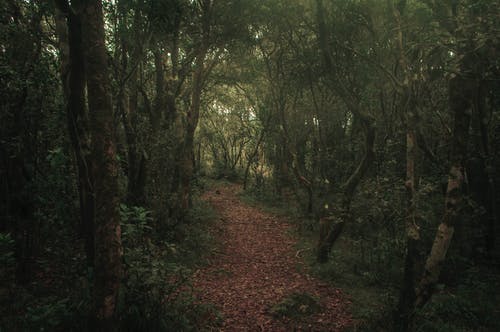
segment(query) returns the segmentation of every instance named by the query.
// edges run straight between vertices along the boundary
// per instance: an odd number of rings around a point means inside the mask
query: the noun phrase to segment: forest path
[[[203,198],[211,204],[221,217],[222,225],[216,236],[221,245],[221,251],[213,257],[209,264],[195,273],[193,283],[200,301],[213,304],[219,309],[223,317],[223,322],[220,331],[340,331],[352,321],[348,310],[349,302],[339,289],[334,288],[312,277],[305,272],[299,272],[306,270],[294,247],[296,241],[291,234],[291,226],[287,223],[285,218],[270,214],[241,202],[237,195],[240,190],[239,185],[220,185],[204,194]],[[281,307],[296,312],[295,319],[270,313],[271,307],[292,294],[307,294],[303,303],[301,299]],[[310,302],[311,298],[320,300],[316,303]]]

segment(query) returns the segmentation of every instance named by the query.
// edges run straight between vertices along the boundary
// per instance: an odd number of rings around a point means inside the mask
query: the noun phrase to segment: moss
[[[321,308],[318,299],[306,293],[293,293],[287,296],[286,296],[279,302],[271,307],[269,311],[273,316],[279,317],[283,317],[296,318],[310,315],[318,312]]]

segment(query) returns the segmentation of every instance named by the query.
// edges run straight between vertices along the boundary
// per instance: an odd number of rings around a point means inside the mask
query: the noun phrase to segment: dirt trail
[[[222,251],[214,257],[208,266],[196,272],[194,278],[194,286],[201,301],[214,304],[221,312],[224,319],[221,331],[340,331],[352,321],[348,310],[349,302],[340,290],[333,288],[303,272],[299,272],[298,267],[302,265],[301,259],[296,257],[295,241],[290,233],[290,227],[282,217],[278,217],[242,203],[237,196],[240,187],[234,185],[225,185],[207,193],[203,196],[218,212],[222,219],[222,228],[219,236],[222,243]],[[304,315],[297,319],[273,316],[269,311],[272,306],[281,301],[284,297],[294,293],[306,293],[320,299],[320,310],[310,315]],[[306,311],[308,307],[300,307]]]

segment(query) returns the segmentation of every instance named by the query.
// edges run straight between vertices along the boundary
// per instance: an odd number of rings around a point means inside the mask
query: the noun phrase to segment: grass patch
[[[306,293],[293,293],[286,296],[279,302],[271,307],[269,311],[273,316],[278,317],[286,317],[294,319],[303,317],[319,312],[320,308],[319,300],[311,295]]]

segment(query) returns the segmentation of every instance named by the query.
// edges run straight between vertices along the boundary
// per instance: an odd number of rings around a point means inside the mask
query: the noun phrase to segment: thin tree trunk
[[[263,128],[259,136],[259,138],[256,145],[254,149],[248,158],[248,160],[247,164],[245,168],[244,178],[243,185],[243,190],[246,190],[247,188],[248,177],[251,164],[254,162],[255,157],[256,157],[259,150],[260,145],[262,142],[265,136],[267,125],[266,123],[266,127]]]
[[[205,58],[208,51],[209,43],[210,16],[211,6],[211,0],[204,0],[202,4],[203,15],[202,20],[202,37],[201,44],[195,62],[195,67],[193,75],[193,84],[191,96],[191,103],[187,115],[187,125],[185,139],[183,148],[181,152],[179,167],[180,187],[178,192],[179,196],[178,212],[182,215],[186,212],[190,204],[190,185],[193,174],[193,164],[192,164],[194,149],[194,133],[198,124],[199,114],[203,84],[204,66]]]
[[[129,78],[127,83],[122,79],[123,86],[119,97],[119,107],[121,110],[123,123],[127,145],[128,164],[127,173],[128,182],[127,187],[127,203],[131,205],[143,205],[145,202],[145,178],[143,178],[145,175],[145,155],[140,151],[136,127],[134,126],[137,115],[138,95],[138,88],[137,84],[138,77],[137,68],[137,64],[140,60],[140,50],[136,49],[131,57],[130,66],[128,60],[128,52],[126,42],[122,40],[122,75],[125,76],[128,70],[133,71],[128,74]]]
[[[163,63],[161,53],[158,45],[153,51],[154,56],[155,72],[155,84],[156,90],[153,109],[152,108],[152,113],[150,118],[150,122],[154,133],[157,133],[160,128],[162,121],[162,115],[164,111],[165,105],[165,83]]]
[[[494,168],[492,164],[490,149],[490,145],[487,125],[488,121],[486,114],[485,115],[487,85],[483,83],[478,87],[477,100],[477,104],[479,119],[480,132],[481,134],[482,158],[484,162],[484,173],[487,179],[488,185],[488,189],[484,203],[486,206],[488,220],[487,225],[486,246],[489,257],[491,258],[495,252],[497,227],[497,223],[498,217],[495,181],[493,170]]]
[[[356,169],[343,186],[343,195],[340,212],[340,216],[338,217],[338,221],[334,218],[329,217],[320,220],[320,230],[317,254],[317,261],[320,263],[327,263],[329,253],[334,244],[341,234],[346,223],[350,221],[351,217],[350,208],[355,191],[357,187],[375,158],[374,144],[375,140],[375,128],[370,120],[363,119],[363,123],[365,128],[365,133],[366,137],[365,142],[365,155]]]
[[[398,331],[407,331],[409,327],[414,307],[415,297],[415,280],[416,266],[418,254],[418,245],[420,238],[420,233],[419,228],[416,222],[416,184],[415,165],[417,154],[417,140],[415,130],[415,122],[409,119],[407,122],[406,155],[406,180],[405,185],[407,192],[406,230],[406,253],[404,269],[404,278],[400,293],[397,314],[395,321]]]

